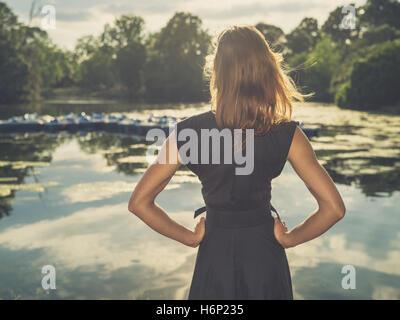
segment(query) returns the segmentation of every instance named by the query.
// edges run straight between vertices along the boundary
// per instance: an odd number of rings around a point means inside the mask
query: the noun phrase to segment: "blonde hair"
[[[250,25],[233,25],[212,38],[213,53],[206,57],[207,62],[204,69],[206,77],[210,78],[211,107],[220,128],[240,129],[253,128],[255,135],[262,135],[268,132],[272,125],[291,120],[292,110],[292,101],[297,100],[303,102],[305,96],[299,92],[291,78],[286,75],[281,64],[283,59],[281,54],[271,50],[263,34],[257,29]]]

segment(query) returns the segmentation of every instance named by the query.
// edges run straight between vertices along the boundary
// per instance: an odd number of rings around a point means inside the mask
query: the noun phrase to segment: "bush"
[[[377,49],[364,59],[360,59],[353,64],[350,79],[340,87],[335,96],[335,102],[341,107],[346,107],[368,109],[375,109],[381,106],[393,105],[400,101],[400,92],[398,89],[398,77],[400,73],[400,40],[386,42],[376,48]]]
[[[313,100],[320,101],[332,101],[334,96],[333,96],[331,88],[331,83],[340,61],[340,56],[338,48],[336,46],[327,35],[323,35],[311,53],[304,52],[294,55],[288,59],[288,63],[292,69],[297,71],[290,73],[298,86],[303,87],[309,92],[314,92]]]
[[[396,38],[400,38],[400,30],[397,30],[397,29],[386,24],[385,24],[375,28],[373,28],[367,31],[363,34],[362,33],[362,38],[359,43],[363,46],[368,46],[388,41],[392,41],[396,39]]]

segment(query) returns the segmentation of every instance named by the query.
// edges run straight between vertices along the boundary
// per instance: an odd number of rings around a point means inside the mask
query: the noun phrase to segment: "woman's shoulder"
[[[295,120],[285,120],[278,123],[274,124],[270,132],[271,133],[268,140],[275,144],[277,144],[283,152],[283,154],[287,154],[289,148],[293,139],[296,129],[296,127],[300,125],[300,122]]]
[[[271,130],[271,131],[275,132],[284,133],[290,131],[294,131],[296,127],[296,126],[300,126],[300,122],[295,120],[283,120],[285,121],[281,121],[272,125]]]
[[[215,119],[212,111],[208,111],[200,113],[184,118],[177,122],[177,127],[180,128],[189,128],[187,127],[195,128],[201,125],[202,125],[206,124]]]

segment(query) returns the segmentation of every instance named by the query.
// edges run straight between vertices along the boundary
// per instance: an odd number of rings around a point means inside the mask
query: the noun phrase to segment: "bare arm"
[[[192,247],[196,247],[201,241],[204,235],[205,225],[202,217],[196,227],[194,232],[186,228],[170,218],[164,210],[155,203],[155,199],[160,192],[165,188],[176,171],[181,166],[181,161],[175,141],[175,130],[165,141],[159,153],[157,160],[150,165],[137,184],[131,196],[128,206],[128,210],[132,212],[150,227],[156,231],[170,238]]]
[[[293,247],[317,237],[324,233],[337,222],[344,217],[346,208],[343,201],[333,181],[322,165],[318,161],[314,151],[307,137],[299,127],[296,127],[295,133],[293,139],[287,158],[295,171],[304,182],[307,187],[318,203],[318,208],[314,211],[300,224],[288,232],[285,232],[285,228],[279,223],[275,235],[280,243],[286,248]]]

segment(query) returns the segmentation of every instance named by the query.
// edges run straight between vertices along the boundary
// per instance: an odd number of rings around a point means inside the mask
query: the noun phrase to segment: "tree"
[[[367,46],[373,45],[378,43],[395,40],[396,38],[400,38],[400,30],[397,30],[397,29],[386,24],[377,27],[369,30],[363,33],[359,45],[364,47]]]
[[[47,32],[37,27],[30,27],[18,22],[17,18],[5,4],[0,2],[0,101],[4,103],[16,102],[28,100],[32,101],[41,99],[43,95],[55,86],[60,84],[67,77],[71,77],[66,74],[72,70],[71,60],[67,58],[68,53],[57,48],[51,41],[48,36]]]
[[[400,39],[393,41],[388,41],[376,47],[376,50],[363,59],[356,61],[353,66],[349,81],[343,84],[340,89],[336,94],[335,101],[340,107],[346,107],[368,109],[374,109],[382,106],[395,104],[400,102],[400,92],[397,85],[398,81],[398,76],[400,72]]]
[[[123,15],[112,24],[106,24],[102,33],[99,37],[86,36],[79,39],[75,48],[75,57],[80,62],[79,75],[79,81],[83,84],[85,88],[92,90],[117,87],[121,85],[128,99],[139,98],[143,91],[143,70],[146,60],[147,54],[147,50],[143,42],[143,31],[144,21],[141,17],[129,15]]]
[[[355,20],[355,24],[354,29],[349,28],[345,29],[343,23],[346,16],[352,13],[343,13],[342,10],[343,7],[338,7],[330,13],[327,19],[321,28],[323,32],[330,36],[333,41],[338,43],[342,46],[343,45],[348,45],[354,40],[358,39],[360,31],[360,24],[358,15],[356,14],[354,18]],[[354,7],[356,11],[355,5],[351,4],[350,6]]]
[[[139,98],[142,93],[143,95],[143,70],[146,60],[147,54],[145,46],[139,42],[134,42],[122,48],[118,51],[116,61],[115,61],[118,71],[121,82],[126,86],[128,93],[128,98],[131,100],[135,98]]]
[[[360,22],[365,26],[369,28],[377,27],[381,25],[386,24],[397,29],[400,29],[400,2],[396,0],[368,0],[366,4],[361,8],[361,14]]]
[[[203,68],[206,54],[208,53],[210,38],[207,32],[201,29],[202,22],[198,17],[189,13],[177,12],[169,21],[166,26],[162,28],[160,32],[151,35],[151,39],[147,39],[148,43],[152,44],[149,50],[149,58],[146,64],[146,99],[153,100],[181,101],[200,100],[205,98],[207,92],[203,82]]]
[[[296,28],[290,33],[286,36],[287,42],[287,46],[289,50],[289,54],[294,55],[303,52],[311,52],[314,48],[319,39],[321,38],[319,29],[318,28],[318,21],[313,18],[304,18]]]
[[[80,63],[91,58],[96,51],[100,48],[101,44],[100,40],[92,35],[87,35],[89,36],[84,36],[78,39],[74,50],[75,59],[76,59],[78,63]]]
[[[79,74],[79,78],[82,85],[86,88],[92,90],[97,90],[101,89],[112,88],[115,84],[116,76],[114,66],[114,61],[113,56],[114,52],[113,49],[107,46],[102,46],[91,55],[90,58],[84,61],[80,65]]]
[[[130,100],[137,98],[143,93],[143,88],[144,84],[143,77],[143,70],[147,56],[146,48],[143,43],[143,33],[144,21],[141,17],[125,15],[115,21],[113,28],[106,28],[102,38],[103,41],[108,38],[110,45],[113,44],[113,46],[116,50],[116,58],[115,63],[120,81],[125,87],[127,91],[127,95]]]
[[[126,47],[134,43],[141,43],[143,39],[143,28],[145,23],[142,17],[136,16],[128,15],[124,15],[115,20],[113,26],[106,24],[103,32],[100,38],[101,43],[117,49],[118,50]]]
[[[286,48],[285,44],[286,42],[286,38],[284,33],[282,29],[273,25],[262,23],[258,23],[255,27],[263,34],[270,47],[280,52],[285,52]]]
[[[319,40],[314,49],[314,50],[309,53],[306,51],[301,52],[293,56],[289,57],[288,61],[292,69],[294,69],[291,74],[298,86],[303,87],[307,90],[307,93],[314,92],[313,99],[319,101],[331,101],[333,98],[332,85],[331,87],[332,81],[335,77],[337,67],[340,61],[341,56],[336,49],[336,44],[332,42],[329,36],[325,35]]]
[[[0,2],[0,101],[1,103],[18,101],[25,93],[25,89],[28,85],[28,66],[21,58],[18,51],[19,48],[18,41],[13,41],[19,34],[18,29],[20,25],[17,20],[17,18],[7,6],[6,4]]]

